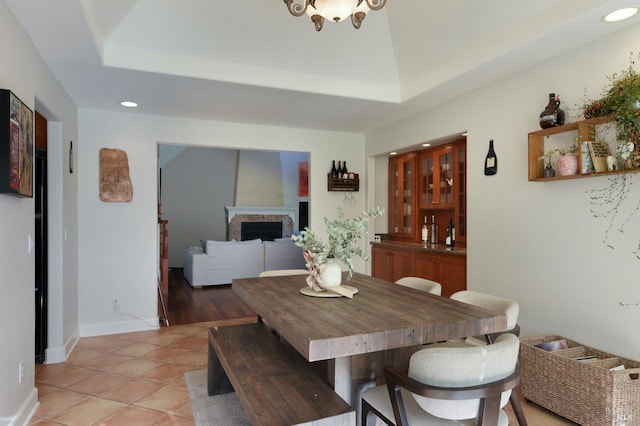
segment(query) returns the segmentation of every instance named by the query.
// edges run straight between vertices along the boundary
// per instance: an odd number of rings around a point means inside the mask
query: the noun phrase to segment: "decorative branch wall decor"
[[[99,188],[100,199],[105,202],[128,202],[132,200],[133,188],[129,173],[128,157],[125,151],[117,149],[101,148],[99,156],[99,173],[100,177]]]

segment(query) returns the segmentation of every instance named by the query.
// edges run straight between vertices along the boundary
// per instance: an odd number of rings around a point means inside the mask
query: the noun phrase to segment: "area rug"
[[[235,393],[213,396],[207,395],[207,370],[200,370],[185,373],[185,379],[187,386],[194,418],[195,426],[250,426],[251,423],[244,412],[242,407]]]

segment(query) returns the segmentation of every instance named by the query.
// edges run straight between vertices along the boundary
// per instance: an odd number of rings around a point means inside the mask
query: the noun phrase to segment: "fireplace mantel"
[[[241,228],[243,222],[282,222],[282,237],[290,237],[293,232],[293,227],[297,213],[296,209],[273,207],[244,207],[226,206],[225,211],[227,226],[227,240],[241,240]]]
[[[234,216],[239,215],[286,215],[290,217],[295,221],[296,215],[296,210],[291,208],[269,207],[246,207],[226,206],[225,209],[227,223],[230,223]]]

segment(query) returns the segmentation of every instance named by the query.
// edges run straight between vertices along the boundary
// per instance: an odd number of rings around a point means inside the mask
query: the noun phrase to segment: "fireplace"
[[[272,241],[276,238],[281,238],[283,226],[281,221],[276,222],[241,222],[241,241],[250,240],[259,238],[264,241]]]
[[[272,207],[244,207],[226,206],[225,210],[227,222],[227,240],[239,240],[259,238],[266,240],[270,240],[281,237],[290,237],[294,229],[294,221],[297,213],[295,209]],[[265,235],[253,236],[243,235],[243,233],[255,232],[247,230],[251,228],[264,228],[261,232]],[[265,228],[279,228],[277,235],[271,230]],[[271,223],[272,225],[265,225]]]

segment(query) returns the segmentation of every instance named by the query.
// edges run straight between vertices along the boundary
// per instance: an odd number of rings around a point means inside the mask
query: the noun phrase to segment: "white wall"
[[[162,168],[162,218],[169,221],[169,268],[183,268],[184,251],[189,247],[199,245],[201,239],[225,240],[227,231],[225,212],[225,206],[271,206],[298,209],[298,201],[304,199],[298,196],[298,176],[299,162],[308,160],[308,153],[302,153],[263,151],[240,151],[233,149],[223,149],[196,147],[182,147],[180,152]],[[276,156],[278,162],[272,167],[266,167],[267,163],[260,155],[255,160],[261,165],[259,170],[255,167],[245,167],[237,173],[251,176],[245,181],[252,191],[251,182],[260,182],[265,190],[259,192],[262,200],[270,187],[277,186],[281,195],[278,205],[268,204],[257,204],[256,200],[239,204],[233,199],[242,188],[235,184],[237,159],[241,152],[260,154],[265,153]],[[297,214],[293,230],[298,230]],[[267,201],[272,202],[276,197],[270,197]]]
[[[69,140],[76,140],[76,120],[75,107],[48,69],[4,2],[0,2],[0,55],[4,58],[0,63],[0,88],[12,90],[31,110],[38,109],[50,122],[49,154],[50,214],[50,250],[55,250],[50,260],[49,290],[51,294],[49,347],[63,351],[65,343],[72,340],[77,322],[76,292],[75,269],[75,176],[63,175],[63,152]],[[0,194],[0,216],[4,225],[0,242],[0,292],[3,296],[0,300],[0,366],[0,424],[23,424],[37,405],[37,391],[34,380],[34,332],[35,328],[34,293],[34,255],[27,250],[28,235],[34,237],[34,198],[21,198]],[[25,371],[23,383],[18,382],[19,363],[24,362]],[[62,241],[62,227],[68,227],[69,233],[67,241]],[[59,295],[70,294],[64,303]]]
[[[226,236],[225,206],[233,205],[234,196],[236,167],[238,151],[234,150],[196,147],[188,147],[162,168],[162,218],[168,220],[169,266],[183,268],[183,256],[187,248],[199,244],[200,239],[224,240]]]
[[[310,205],[314,206],[309,225],[324,235],[324,216],[335,217],[337,205],[343,205],[343,193],[327,191],[326,175],[333,159],[338,156],[349,162],[351,170],[364,170],[364,135],[355,134],[170,118],[128,113],[119,113],[91,110],[79,110],[79,137],[81,142],[78,150],[79,176],[78,226],[79,230],[79,313],[80,335],[87,336],[151,328],[157,325],[156,299],[157,243],[156,229],[157,215],[157,142],[186,145],[259,150],[267,147],[272,150],[309,152],[310,170]],[[98,198],[98,152],[101,147],[121,148],[127,152],[134,191],[131,203],[103,203]],[[345,208],[347,215],[358,216],[364,209],[364,196],[361,192],[355,195],[355,203]],[[119,313],[112,311],[113,297],[119,297],[121,308]],[[359,264],[360,271],[365,267]]]
[[[629,52],[639,50],[640,26],[636,25],[607,39],[594,43],[403,121],[367,135],[367,156],[373,156],[468,129],[468,288],[518,299],[521,308],[519,320],[523,337],[551,334],[559,334],[588,345],[635,359],[640,359],[640,342],[635,326],[640,320],[640,306],[621,307],[619,302],[640,303],[640,262],[632,252],[637,250],[640,237],[640,212],[636,211],[624,234],[613,231],[614,250],[601,243],[608,223],[593,217],[588,190],[607,186],[608,179],[603,177],[544,183],[527,181],[527,133],[539,130],[538,116],[545,106],[550,92],[562,95],[563,108],[579,106],[586,86],[590,98],[596,98],[607,83],[606,76],[629,66]],[[483,176],[483,164],[490,139],[494,139],[499,165],[497,176]],[[640,199],[639,175],[632,175],[635,182],[616,225],[636,208]],[[376,182],[388,172],[383,162],[376,169]],[[385,185],[375,196],[384,198]]]

